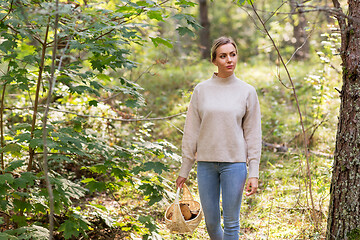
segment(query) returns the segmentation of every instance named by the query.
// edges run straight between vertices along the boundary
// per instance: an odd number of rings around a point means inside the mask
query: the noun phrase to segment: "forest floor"
[[[248,197],[244,196],[241,211],[241,218],[240,222],[241,230],[240,239],[246,239],[250,240],[261,239],[325,239],[326,220],[329,197],[329,185],[330,179],[329,171],[331,162],[331,158],[311,156],[312,172],[313,176],[312,183],[312,196],[316,214],[311,218],[312,206],[310,193],[308,187],[306,188],[304,179],[305,165],[305,160],[293,151],[293,153],[280,153],[265,151],[260,169],[260,186],[256,195]],[[120,204],[123,210],[127,209],[127,216],[121,217],[129,219],[137,217],[142,214],[147,215],[151,215],[156,221],[157,229],[158,234],[154,234],[152,239],[170,239],[174,240],[197,239],[201,240],[209,239],[203,219],[192,235],[183,235],[171,234],[165,225],[164,215],[167,207],[172,203],[164,198],[164,200],[152,206],[148,206],[144,200],[133,197],[137,194],[129,194],[129,191],[122,200]],[[194,199],[198,200],[196,177],[193,171],[187,183],[193,194]],[[141,236],[131,233],[123,236],[123,239],[142,239]],[[111,200],[108,205],[116,209],[118,204]]]

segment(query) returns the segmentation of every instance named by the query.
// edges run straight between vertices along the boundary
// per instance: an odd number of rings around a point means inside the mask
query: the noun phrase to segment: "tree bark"
[[[341,101],[340,112],[334,157],[334,162],[330,192],[330,201],[327,230],[327,240],[348,239],[360,239],[360,46],[360,2],[356,0],[349,0],[347,21],[342,13],[337,16],[341,31],[341,50],[340,54],[342,59],[343,73],[343,84],[341,94]],[[341,10],[338,0],[332,0],[336,9]]]
[[[309,58],[310,45],[308,39],[307,40],[308,37],[306,33],[307,20],[304,12],[303,11],[302,7],[299,7],[297,1],[295,0],[290,0],[291,12],[296,13],[298,13],[292,16],[291,17],[291,21],[293,25],[293,34],[294,40],[293,45],[295,49],[294,60],[305,60]],[[295,21],[294,17],[298,19]]]
[[[210,50],[211,46],[210,33],[210,23],[208,17],[208,9],[207,0],[199,0],[200,21],[201,26],[203,27],[200,31],[200,47],[203,60],[204,59],[210,59]]]

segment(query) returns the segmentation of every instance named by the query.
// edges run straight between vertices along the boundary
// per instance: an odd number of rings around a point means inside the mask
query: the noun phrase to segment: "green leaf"
[[[30,142],[29,146],[34,149],[34,148],[39,147],[43,147],[43,139],[31,139]]]
[[[50,181],[54,186],[54,192],[57,191],[60,195],[62,200],[65,201],[71,202],[70,198],[79,199],[79,198],[84,196],[85,189],[78,184],[71,181],[61,176],[55,176],[57,177],[52,177],[51,176]]]
[[[31,140],[31,134],[29,133],[24,133],[17,135],[14,139],[19,141],[17,142],[26,142]]]
[[[153,170],[157,173],[160,174],[162,174],[163,171],[168,171],[168,167],[164,164],[160,162],[146,162],[144,165],[144,170],[147,171]]]
[[[172,17],[179,20],[185,19],[188,25],[192,26],[195,30],[202,28],[202,27],[196,20],[192,15],[188,14],[176,14]]]
[[[26,216],[22,215],[14,215],[11,218],[18,226],[23,227],[21,226],[25,226],[27,225],[26,220]]]
[[[45,240],[49,239],[49,230],[43,227],[35,225],[33,225],[29,227],[22,227],[27,231],[19,236],[17,237],[20,239],[31,239],[41,240]]]
[[[125,101],[125,105],[130,108],[136,108],[141,106],[138,102],[138,101],[133,99],[129,99]]]
[[[65,222],[60,226],[58,230],[65,233],[64,234],[65,239],[69,239],[70,238],[74,239],[78,239],[79,234],[80,234],[86,238],[87,238],[87,236],[86,232],[89,228],[90,222],[87,221],[84,217],[84,216],[79,213],[75,210],[74,211],[74,212],[70,214],[69,219],[65,220]]]
[[[31,211],[32,209],[32,204],[31,204],[25,200],[14,199],[13,201],[14,209],[15,211],[20,212],[27,211]]]
[[[38,61],[39,60],[36,56],[32,55],[27,55],[29,56],[25,56],[23,59],[23,61],[28,63],[31,64],[32,64]]]
[[[66,75],[61,75],[57,77],[57,81],[67,85],[68,84],[74,80],[70,77]]]
[[[154,183],[151,181],[146,180],[142,180],[142,185],[140,185],[138,189],[143,190],[143,194],[149,199],[149,205],[152,205],[161,200],[162,200],[163,196],[163,188],[155,183]]]
[[[149,11],[148,13],[147,11],[147,16],[151,19],[155,19],[159,21],[164,21],[162,14],[160,11]]]
[[[11,209],[12,209],[13,205],[12,207],[12,204],[8,203],[10,202],[6,200],[0,200],[0,209],[4,210],[2,211],[7,211]],[[0,191],[4,190],[2,187]],[[4,195],[3,193],[2,195]]]
[[[14,181],[14,179],[12,175],[13,174],[7,173],[3,174],[1,174],[0,177],[0,184],[3,184],[7,182],[8,184],[12,184]]]
[[[77,86],[71,86],[70,88],[70,92],[74,92],[80,94],[84,94],[86,92],[92,93],[98,96],[100,96],[99,92],[88,86],[84,85],[81,85]]]
[[[188,34],[190,36],[195,36],[195,34],[187,27],[179,27],[176,29],[181,36],[186,35],[184,34]]]
[[[40,147],[38,148],[43,148],[43,139],[41,138],[35,138],[30,140],[29,145],[31,148],[35,148]],[[47,147],[51,149],[52,149],[58,146],[59,145],[50,138],[47,138]]]
[[[103,174],[107,174],[106,173],[108,169],[108,166],[106,166],[103,164],[99,164],[92,166],[88,168],[90,170],[95,173]]]
[[[0,150],[0,152],[10,152],[15,154],[19,154],[22,148],[19,144],[14,143],[10,143],[12,144],[9,144],[4,147]]]
[[[95,210],[91,213],[100,219],[102,219],[107,226],[110,227],[114,227],[114,223],[116,223],[116,220],[110,216],[110,214],[108,212],[106,207],[96,204],[90,204],[90,206]]]
[[[103,182],[99,182],[97,181],[93,178],[88,178],[81,181],[86,184],[86,186],[89,190],[91,192],[97,191],[96,190],[101,192],[102,191],[106,190],[106,184]]]
[[[14,188],[20,187],[21,188],[26,188],[28,186],[33,186],[35,182],[34,182],[36,178],[33,173],[29,172],[23,172],[19,178],[15,178],[14,183]]]
[[[104,86],[98,82],[96,81],[92,81],[90,82],[90,86],[91,86],[98,90],[104,88]]]
[[[158,232],[159,227],[157,225],[154,219],[150,216],[146,216],[140,215],[142,216],[138,216],[140,217],[138,218],[140,222],[144,224],[147,229],[149,229],[150,234],[151,233],[154,232]]]
[[[112,167],[111,172],[111,174],[121,180],[125,179],[128,175],[129,177],[129,172],[126,170],[121,169],[116,167]]]
[[[6,53],[8,53],[13,50],[13,49],[17,47],[17,45],[16,41],[11,40],[7,40],[1,43],[3,44],[0,44],[0,50],[1,50]]]
[[[64,232],[64,238],[67,239],[71,238],[72,237],[78,237],[80,233],[81,232],[77,231],[77,225],[79,225],[75,222],[70,220],[64,220],[66,221],[62,224],[61,225],[58,230],[62,232]]]
[[[168,47],[169,48],[173,48],[173,46],[170,42],[170,41],[163,38],[157,37],[150,37],[150,38],[152,41],[155,47],[158,47],[159,44],[162,44]]]
[[[244,3],[249,3],[247,4],[251,5],[253,1],[251,0],[239,0],[237,1],[238,5],[242,6],[246,4]]]
[[[89,106],[95,106],[95,108],[98,104],[98,101],[96,100],[91,100],[88,102]]]
[[[97,74],[97,78],[101,80],[110,81],[111,79],[108,75],[104,74]]]
[[[5,171],[6,172],[11,172],[17,168],[22,167],[25,163],[25,161],[23,160],[16,160],[11,162],[6,166]]]
[[[191,1],[183,0],[177,0],[177,3],[176,1],[175,5],[179,5],[184,8],[187,7],[195,7],[197,4],[198,6],[198,4]]]
[[[7,231],[3,232],[0,232],[0,239],[5,240],[20,240],[15,236],[11,235],[7,233]]]
[[[27,123],[18,123],[20,124],[16,124],[14,128],[14,130],[26,130],[30,131],[31,129],[31,125]]]

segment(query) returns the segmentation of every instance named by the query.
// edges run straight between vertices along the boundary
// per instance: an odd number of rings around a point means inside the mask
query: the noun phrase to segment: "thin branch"
[[[264,21],[265,25],[275,14],[276,13],[277,13],[280,8],[286,3],[287,3],[287,1],[283,1],[285,2],[282,2],[282,4],[280,4],[278,8],[274,11],[273,11],[269,17]]]
[[[183,130],[182,130],[169,121],[166,122],[172,126],[177,130],[183,135],[184,134]]]
[[[31,130],[30,135],[31,133],[31,140],[34,136],[34,132],[36,123],[36,119],[38,104],[39,95],[41,82],[42,80],[42,75],[44,68],[45,63],[46,45],[47,40],[49,31],[50,20],[50,16],[48,22],[48,23],[45,34],[43,46],[42,44],[41,64],[40,62],[38,77],[35,96],[35,100],[33,114]],[[27,169],[27,171],[31,171],[33,162],[34,150],[33,148],[29,147],[29,161]]]
[[[6,87],[7,83],[5,82],[3,86],[1,101],[0,119],[1,137],[1,148],[4,148],[4,132],[3,119],[4,109],[5,103],[4,103]],[[4,153],[2,150],[1,155],[1,161],[2,173],[5,169],[4,160]],[[7,73],[10,71],[10,63],[8,64]]]
[[[316,228],[318,228],[318,222],[317,217],[314,211],[315,211],[315,207],[313,199],[312,188],[309,157],[308,146],[305,129],[303,121],[302,113],[300,109],[300,105],[297,96],[296,90],[289,71],[286,65],[278,48],[268,30],[264,22],[259,15],[256,10],[252,1],[250,1],[250,3],[258,19],[261,23],[267,35],[273,44],[277,52],[279,58],[286,71],[287,75],[292,87],[292,89],[296,103],[302,129],[302,130],[304,137],[304,144],[307,169],[307,173],[309,182],[309,190],[311,201],[313,212],[313,214],[311,214],[312,218],[315,220]]]
[[[255,26],[261,33],[265,34],[267,33],[263,32],[263,30],[257,25],[256,21],[253,17],[245,8],[245,7],[242,6],[241,9],[247,13],[250,18],[253,22]]]
[[[312,34],[315,28],[312,28],[311,32],[309,33],[305,40],[302,44],[302,45],[297,48],[294,52],[290,58],[287,62],[286,65],[288,65],[297,52],[304,46]],[[314,24],[315,26],[315,23]]]
[[[49,107],[49,110],[53,111],[66,113],[68,114],[72,114],[80,117],[89,118],[98,118],[108,120],[118,121],[129,122],[149,121],[166,120],[176,117],[186,114],[186,112],[181,112],[177,114],[172,115],[163,117],[147,118],[131,118],[127,119],[121,118],[113,118],[100,116],[92,115],[80,114],[72,111],[57,109],[58,108]],[[30,107],[6,107],[5,110],[15,110],[30,109]],[[43,107],[45,106],[39,105],[39,107]]]
[[[327,117],[329,113],[327,113],[320,122],[321,123],[316,124],[316,125],[313,130],[308,139],[309,139],[309,141],[312,139],[316,131],[327,119]]]
[[[30,33],[31,37],[32,37],[40,43],[40,45],[44,45],[44,42],[40,39],[41,38],[35,35],[31,35]],[[6,25],[6,26],[16,33],[19,34],[20,32],[16,29],[10,25]],[[25,29],[26,31],[26,28]]]
[[[7,13],[0,21],[1,22],[10,14],[13,9],[13,4],[14,0],[12,0],[10,4],[10,7],[8,12]]]
[[[49,89],[43,119],[43,126],[42,124],[43,132],[43,165],[46,184],[49,196],[49,204],[50,208],[49,221],[49,240],[52,240],[54,237],[54,197],[52,188],[49,176],[48,162],[48,158],[47,135],[48,135],[47,128],[47,123],[49,108],[50,103],[53,90],[56,80],[54,76],[55,72],[55,66],[57,46],[57,36],[59,17],[59,12],[58,14],[59,6],[59,0],[56,0],[55,11],[54,38],[54,42],[52,56],[51,71],[51,75],[49,81]],[[44,49],[46,46],[44,43]]]
[[[173,118],[181,115],[186,114],[186,112],[182,112],[174,115],[164,117],[146,118],[125,119],[121,118],[114,118],[98,116],[94,115],[90,115],[80,114],[75,112],[64,110],[57,109],[55,108],[49,107],[50,110],[55,111],[62,112],[70,114],[73,114],[80,117],[89,118],[97,118],[115,121],[131,122],[146,121],[150,121],[165,120]]]

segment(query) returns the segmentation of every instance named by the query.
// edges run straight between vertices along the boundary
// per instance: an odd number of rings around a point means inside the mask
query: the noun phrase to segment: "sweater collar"
[[[236,79],[236,78],[234,73],[228,77],[224,78],[218,77],[217,74],[218,73],[214,73],[211,79],[215,82],[221,84],[229,84],[237,80]]]

